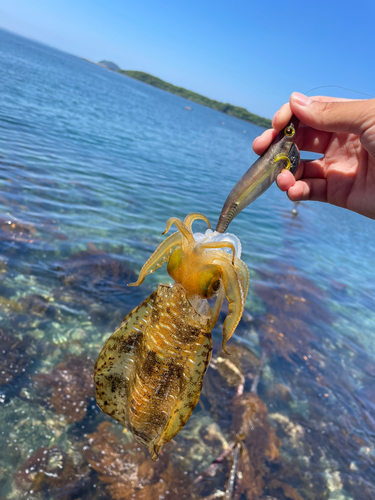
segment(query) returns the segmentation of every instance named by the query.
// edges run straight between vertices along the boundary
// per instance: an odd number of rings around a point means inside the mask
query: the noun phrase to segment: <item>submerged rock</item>
[[[85,355],[77,356],[66,356],[61,363],[49,373],[41,373],[34,376],[35,388],[38,395],[43,397],[49,401],[49,407],[55,411],[58,415],[63,415],[69,423],[80,421],[85,417],[89,401],[94,399],[94,386],[93,382],[94,360]]]
[[[53,292],[53,296],[56,302],[65,303],[68,310],[84,308],[87,312],[88,316],[94,320],[96,324],[100,323],[105,329],[115,328],[127,314],[143,300],[145,293],[144,289],[130,288],[126,285],[137,280],[137,277],[133,270],[123,261],[97,248],[93,245],[89,245],[88,249],[73,255],[68,259],[57,263],[55,270],[57,276],[63,286],[56,288]]]
[[[7,269],[7,261],[5,259],[1,258],[0,259],[0,273],[6,273]]]
[[[38,232],[34,224],[26,222],[21,221],[14,218],[8,217],[10,218],[0,218],[0,239],[4,239],[9,240],[25,242],[30,242],[30,239],[33,239],[35,234],[39,233]]]
[[[303,277],[293,269],[278,263],[273,263],[273,267],[281,267],[280,273],[263,273],[258,271],[263,281],[257,281],[254,287],[257,294],[263,301],[266,306],[267,312],[276,316],[283,315],[290,317],[298,318],[308,323],[315,323],[317,318],[321,321],[328,323],[332,322],[332,316],[322,302],[324,297],[324,292],[311,281]]]
[[[31,345],[31,339],[26,336],[21,340],[11,335],[2,329],[0,327],[0,386],[10,383],[14,378],[24,373],[33,362],[31,356],[26,351]]]
[[[211,361],[204,380],[202,391],[203,396],[207,399],[210,405],[210,411],[217,421],[230,421],[232,409],[232,398],[239,393],[243,393],[246,381],[250,386],[255,376],[259,373],[261,362],[259,358],[249,349],[245,345],[233,344],[228,346],[229,355],[221,350]]]
[[[297,469],[290,467],[288,462],[280,453],[281,440],[276,434],[276,430],[269,423],[266,404],[253,391],[234,396],[232,400],[232,412],[231,431],[234,438],[231,444],[226,446],[222,454],[208,466],[194,482],[201,485],[201,492],[206,500],[211,500],[215,498],[229,498],[233,500],[264,500],[268,498],[276,499],[305,500],[294,487],[297,483],[299,487],[304,484]],[[320,499],[324,497],[316,496]]]
[[[170,460],[170,449],[172,445],[168,443],[157,461],[153,461],[149,458],[148,453],[135,442],[129,442],[115,434],[115,425],[104,421],[93,434],[87,435],[89,446],[85,446],[84,455],[92,468],[97,473],[99,480],[103,483],[110,498],[114,500],[147,500],[184,498],[181,496],[186,494],[185,498],[197,498],[189,493],[191,480],[179,470],[175,468]]]
[[[215,458],[221,454],[224,449],[228,447],[228,429],[221,429],[210,414],[206,411],[199,408],[193,412],[188,422],[175,438],[176,445],[171,451],[171,459],[174,466],[180,470],[184,471],[185,474],[199,472],[207,468]]]
[[[72,449],[66,453],[59,446],[54,446],[50,448],[43,447],[38,449],[23,465],[17,472],[14,477],[14,481],[18,491],[23,496],[28,495],[42,494],[44,499],[46,494],[51,498],[62,500],[67,500],[73,498],[77,498],[82,494],[86,492],[89,480],[90,470],[82,456]]]
[[[17,298],[0,296],[0,304],[7,313],[13,314],[37,316],[43,318],[54,318],[57,314],[56,308],[54,306],[48,299],[38,294],[32,294]]]
[[[87,292],[96,292],[104,294],[110,290],[118,289],[122,291],[126,290],[126,285],[131,282],[136,281],[137,277],[134,271],[123,262],[91,244],[87,250],[79,252],[73,255],[67,261],[60,261],[55,268],[58,274],[59,279],[67,286],[79,288]]]
[[[260,340],[260,344],[266,353],[270,356],[274,354],[282,357],[287,361],[292,362],[292,357],[295,353],[301,358],[309,353],[310,342],[318,340],[306,322],[300,319],[292,316],[267,314],[261,317],[258,322],[258,331]]]
[[[60,444],[65,446],[67,439],[67,426],[65,421],[61,421],[54,413],[35,402],[26,401],[14,396],[9,402],[5,401],[1,401],[1,408],[2,430],[0,434],[0,462],[6,470],[3,475],[3,484],[0,486],[1,496],[11,489],[11,480],[15,472],[41,447],[47,448],[53,446],[57,439]],[[9,498],[18,499],[25,496],[14,490]]]
[[[270,475],[270,464],[279,460],[279,448],[281,445],[281,441],[276,435],[267,418],[267,409],[265,405],[255,393],[246,393],[233,399],[233,412],[232,429],[236,434],[241,436],[242,443],[241,458],[239,462],[237,488],[237,493],[235,498],[240,498],[243,492],[248,500],[256,500],[262,496],[266,487],[268,486],[266,482]]]

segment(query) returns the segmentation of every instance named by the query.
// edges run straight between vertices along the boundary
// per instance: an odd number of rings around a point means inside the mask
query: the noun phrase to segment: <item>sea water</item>
[[[177,486],[160,492],[160,483],[173,483],[161,465],[144,477],[137,468],[149,458],[116,424],[102,442],[103,422],[112,422],[96,408],[92,385],[93,363],[106,339],[124,317],[169,276],[163,268],[153,274],[137,289],[126,287],[162,239],[161,234],[169,217],[184,218],[189,212],[203,212],[214,227],[227,194],[256,157],[252,150],[252,140],[263,131],[255,126],[188,101],[34,41],[0,30],[0,391],[0,497],[5,498],[181,498]],[[229,344],[265,362],[263,367],[243,369],[245,395],[250,393],[253,379],[260,373],[256,393],[267,409],[263,422],[269,422],[280,440],[280,456],[271,458],[264,449],[264,469],[256,469],[264,484],[257,498],[290,498],[375,499],[375,338],[375,222],[342,209],[319,203],[299,203],[297,216],[292,214],[293,204],[274,186],[236,218],[229,230],[242,240],[242,258],[250,269],[251,281],[244,319]],[[214,333],[214,363],[207,373],[207,386],[190,422],[163,457],[174,465],[174,478],[201,474],[235,437],[229,407],[237,392],[223,392],[221,412],[211,396],[221,338],[220,322]],[[185,498],[203,498],[225,490],[232,461],[230,456],[214,478]],[[253,448],[250,436],[241,457],[244,465]],[[196,221],[193,230],[205,232],[205,222]],[[185,451],[196,444],[192,455]]]

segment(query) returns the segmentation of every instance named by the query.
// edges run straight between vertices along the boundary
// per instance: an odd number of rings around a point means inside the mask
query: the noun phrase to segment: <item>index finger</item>
[[[276,136],[279,131],[291,120],[292,114],[289,103],[286,103],[276,112],[272,120],[272,124],[273,128],[265,131],[262,135],[256,138],[253,142],[253,149],[255,153],[259,155],[263,153],[271,143]]]

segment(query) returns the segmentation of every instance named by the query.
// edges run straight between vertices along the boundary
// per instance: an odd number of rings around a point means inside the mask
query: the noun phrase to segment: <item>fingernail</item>
[[[310,98],[303,94],[296,92],[295,91],[292,95],[292,99],[295,103],[300,105],[303,106],[309,106],[312,102],[312,100]]]

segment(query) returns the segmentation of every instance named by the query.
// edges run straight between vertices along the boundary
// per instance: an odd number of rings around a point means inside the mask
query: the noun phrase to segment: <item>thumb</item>
[[[338,132],[351,133],[359,136],[363,146],[375,159],[375,99],[361,100],[340,100],[328,97],[316,97],[312,99],[302,94],[295,92],[290,96],[290,106],[293,113],[305,124],[317,130],[328,132]]]

